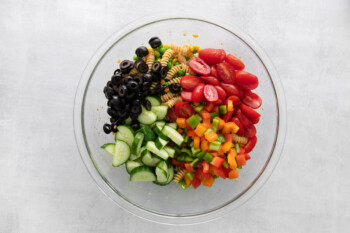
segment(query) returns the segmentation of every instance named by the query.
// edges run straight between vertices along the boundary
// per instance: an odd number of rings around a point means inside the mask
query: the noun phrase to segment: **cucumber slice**
[[[146,99],[149,100],[152,106],[153,108],[153,106],[157,106],[161,105],[161,101],[162,102],[160,98],[155,96],[147,96]]]
[[[125,124],[129,125],[133,122],[132,121],[131,117],[129,117],[125,120]]]
[[[184,139],[180,133],[179,133],[174,129],[169,126],[166,125],[162,130],[162,133],[166,136],[168,137],[174,142],[178,145],[180,146],[183,143]]]
[[[137,167],[139,167],[143,165],[143,163],[134,161],[130,161],[130,160],[126,162],[126,169],[129,174],[131,173],[131,171]]]
[[[169,156],[167,152],[163,149],[161,149],[159,150],[156,146],[154,142],[150,141],[146,143],[146,149],[163,159],[166,160],[167,160]]]
[[[140,158],[141,155],[139,155],[131,154],[129,160],[133,160],[132,161],[139,159],[137,158]]]
[[[127,143],[131,147],[134,139],[134,132],[132,128],[130,126],[126,125],[121,125],[117,127],[118,129],[118,131],[115,136],[115,140],[121,140],[127,142]]]
[[[166,124],[165,121],[157,121],[155,124],[160,126],[160,128],[163,128],[165,125]]]
[[[156,136],[150,126],[146,125],[145,125],[136,132],[140,132],[144,134],[144,141],[146,142],[150,141],[154,141],[156,138]]]
[[[153,155],[147,150],[144,150],[142,153],[141,159],[142,163],[150,167],[155,167],[161,160],[162,159],[155,155]]]
[[[168,172],[168,167],[166,162],[164,161],[162,161],[158,163],[155,170],[157,179],[157,182],[163,183],[167,181],[169,175]]]
[[[155,144],[156,146],[159,150],[161,149],[168,144],[169,141],[163,139],[159,137],[155,140]]]
[[[173,122],[171,123],[167,123],[168,127],[169,125],[170,127],[175,129],[176,131],[178,127],[177,123]]]
[[[116,167],[121,165],[125,163],[130,157],[130,149],[129,145],[125,142],[121,140],[117,140],[116,143],[115,148],[115,152],[113,156],[113,160],[112,165]]]
[[[131,148],[131,153],[136,155],[140,154],[140,150],[144,139],[144,134],[140,132],[139,132],[135,135]]]
[[[155,125],[153,129],[156,134],[161,138],[165,140],[169,140],[169,138],[162,132],[163,128],[164,128],[165,122],[164,125],[158,124]]]
[[[151,111],[157,115],[157,120],[163,120],[166,116],[168,112],[169,108],[168,106],[152,106],[152,107]]]
[[[168,153],[169,157],[174,158],[175,154],[175,149],[169,146],[164,146],[164,148],[163,149]]]
[[[141,123],[147,125],[149,125],[153,123],[157,120],[157,115],[151,111],[147,111],[142,105],[142,111],[140,115],[139,115],[137,120]]]
[[[115,153],[115,143],[108,143],[103,145],[102,144],[101,148],[111,155],[113,156]]]
[[[130,181],[155,181],[156,179],[156,177],[154,173],[151,168],[150,168],[146,166],[140,166],[132,170],[130,177]]]
[[[169,163],[168,164],[168,169],[167,174],[168,172],[168,177],[167,181],[163,183],[161,182],[156,181],[152,183],[156,183],[155,184],[163,186],[168,184],[171,183],[174,177],[174,170],[173,166]]]

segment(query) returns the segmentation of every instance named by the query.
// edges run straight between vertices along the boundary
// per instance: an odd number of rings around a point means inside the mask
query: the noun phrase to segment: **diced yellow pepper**
[[[172,64],[174,65],[178,60],[176,57],[174,60],[173,58]]]
[[[189,47],[191,52],[193,52],[194,48],[193,44],[192,46],[191,44],[190,47]]]
[[[170,48],[170,45],[166,44],[162,46],[165,48]]]

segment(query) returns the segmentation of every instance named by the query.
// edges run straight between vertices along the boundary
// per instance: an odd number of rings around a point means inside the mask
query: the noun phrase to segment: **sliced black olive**
[[[179,83],[172,83],[174,84],[170,84],[169,87],[170,92],[175,93],[179,93],[181,91],[181,87]]]
[[[113,117],[109,119],[111,120],[110,121],[112,124],[117,122],[117,118]]]
[[[106,86],[111,87],[113,86],[111,85],[113,85],[111,81],[108,81],[106,85]]]
[[[152,81],[155,82],[160,80],[161,79],[160,74],[153,73],[152,76]]]
[[[145,61],[141,60],[137,60],[136,62],[135,60],[134,67],[141,73],[147,73],[149,69],[149,68]]]
[[[143,83],[143,77],[140,75],[135,75],[137,76],[133,77],[133,81],[137,82],[139,84],[139,88]]]
[[[109,87],[106,87],[106,90],[105,95],[107,99],[111,99],[114,94],[113,88]]]
[[[127,93],[127,87],[125,85],[121,85],[118,90],[118,93],[119,97],[123,97],[127,95],[128,91]]]
[[[156,48],[160,46],[162,42],[161,41],[158,37],[152,37],[151,39],[150,37],[149,43],[152,48]]]
[[[168,69],[166,68],[168,67],[162,67],[161,71],[160,72],[160,76],[163,80],[167,75]]]
[[[139,84],[138,83],[134,81],[130,81],[127,85],[128,90],[131,90],[128,92],[132,92],[135,91],[139,88]]]
[[[142,110],[140,105],[133,105],[131,108],[131,113],[138,114],[140,114]]]
[[[108,115],[112,116],[110,117],[114,117],[118,116],[118,115],[117,111],[113,110],[112,108],[108,108],[107,111]]]
[[[112,84],[115,85],[120,85],[122,82],[122,76],[117,75],[113,75],[111,79]]]
[[[151,82],[152,80],[153,79],[151,74],[144,74],[143,77],[143,81],[146,82]]]
[[[120,102],[121,106],[124,106],[126,104],[126,100],[123,98],[119,100],[121,101]]]
[[[119,86],[117,85],[113,85],[112,87],[114,91],[118,93]]]
[[[147,99],[146,99],[143,104],[146,110],[150,111],[152,109],[151,102]]]
[[[152,84],[151,82],[144,82],[142,86],[142,91],[146,91],[149,90]]]
[[[132,129],[136,131],[137,130],[140,128],[140,124],[138,123],[133,123],[130,125]]]
[[[138,47],[135,52],[135,53],[137,56],[143,58],[141,57],[147,56],[149,52],[147,48],[148,47],[142,46]]]
[[[122,73],[120,69],[117,69],[114,71],[114,75],[119,75],[120,77]]]
[[[164,94],[164,90],[166,89],[166,85],[165,84],[161,84],[161,86],[160,84],[158,89],[157,87],[157,94],[160,95]]]
[[[118,113],[119,118],[122,119],[126,119],[126,118],[128,114],[125,110],[119,110]]]
[[[103,125],[103,129],[106,134],[107,134],[111,133],[112,129],[111,130],[111,125],[106,123],[106,124]]]
[[[126,96],[126,100],[130,101],[131,100],[133,99],[135,95],[135,91],[129,91],[127,95]]]
[[[123,74],[129,73],[133,67],[133,62],[129,60],[123,60],[120,64],[120,69]]]
[[[154,73],[159,74],[162,68],[162,67],[161,63],[157,61],[158,62],[154,62],[152,65],[151,69],[152,73]]]
[[[133,81],[133,77],[131,76],[126,76],[128,77],[124,77],[122,81],[123,86],[124,85],[126,85],[131,81]]]
[[[119,97],[117,98],[113,98],[110,103],[110,107],[115,110],[118,110],[120,107],[120,101]]]
[[[132,105],[135,106],[140,106],[141,103],[139,99],[136,99],[132,101]]]
[[[117,122],[112,124],[111,125],[111,129],[113,132],[117,132],[118,131],[117,126]]]

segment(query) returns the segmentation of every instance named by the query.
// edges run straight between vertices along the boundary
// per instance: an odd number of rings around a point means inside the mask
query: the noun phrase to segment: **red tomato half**
[[[171,121],[176,122],[176,121],[178,117],[177,112],[176,114],[175,108],[170,108],[168,112],[167,116]]]
[[[244,63],[241,60],[234,56],[230,54],[229,53],[226,57],[225,61],[229,63],[231,65],[237,70],[243,70],[245,67]]]
[[[224,50],[220,49],[207,48],[202,50],[199,53],[199,58],[203,59],[208,65],[218,64],[219,63],[225,60],[226,54]]]
[[[201,83],[197,85],[192,92],[192,101],[195,102],[199,102],[203,99],[204,95],[204,88],[205,84],[203,83]]]
[[[218,100],[218,93],[214,86],[210,84],[206,84],[208,85],[205,85],[204,90],[204,96],[206,101],[209,102],[214,102]]]
[[[225,122],[229,122],[231,120],[233,113],[233,111],[228,111],[227,113],[222,116],[222,118]]]
[[[185,75],[187,76],[183,76],[180,80],[180,84],[182,88],[189,90],[193,90],[198,84],[203,82],[199,77],[191,75]]]
[[[251,124],[252,126],[252,124],[248,118],[241,112],[241,109],[237,108],[239,109],[236,109],[235,113],[235,117],[236,115],[242,124],[244,128],[246,128],[250,126]]]
[[[227,93],[226,95],[226,93],[222,87],[218,85],[214,86],[216,89],[218,94],[218,98],[223,101],[225,101]]]
[[[246,137],[251,138],[255,136],[257,132],[257,131],[254,125],[252,123],[250,126],[244,129],[244,132],[246,133],[244,133]]]
[[[189,60],[189,66],[191,69],[193,71],[199,74],[204,75],[209,75],[210,73],[210,68],[202,59],[197,57],[194,57]]]
[[[201,79],[207,83],[215,85],[219,85],[220,82],[219,79],[218,79],[215,77],[210,75],[208,76],[200,76]]]
[[[231,122],[234,122],[239,128],[238,132],[236,134],[240,136],[243,136],[244,134],[244,128],[240,121],[237,117],[235,117],[231,119]]]
[[[175,110],[178,117],[187,118],[193,115],[195,112],[192,106],[186,102],[180,101],[175,104]]]
[[[252,90],[258,87],[259,82],[257,77],[254,75],[248,72],[240,70],[236,71],[236,83],[241,86],[247,89]]]
[[[222,88],[226,91],[227,95],[232,96],[236,96],[241,97],[243,96],[243,92],[237,85],[231,84],[222,83],[220,84]]]
[[[248,106],[254,109],[256,109],[260,107],[262,103],[262,101],[260,97],[256,94],[250,91],[246,91],[244,94],[243,98],[241,98],[242,102]]]
[[[248,153],[252,151],[252,150],[255,146],[257,142],[257,137],[255,136],[251,138],[250,138],[248,142],[245,146],[244,149],[246,154],[247,153]]]
[[[246,105],[244,104],[241,105],[241,110],[244,115],[249,118],[252,122],[256,122],[258,118],[259,119],[260,118],[260,114]]]
[[[227,98],[224,103],[226,105],[228,104],[228,100],[231,100],[233,104],[233,106],[235,109],[238,105],[239,107],[240,101],[240,99],[236,96],[231,96],[227,97]]]
[[[187,90],[182,90],[181,93],[181,98],[186,101],[192,101],[192,92]]]
[[[224,62],[226,63],[221,63],[216,66],[217,72],[219,77],[222,82],[230,84],[234,84],[236,82],[235,71],[233,67],[228,63]]]
[[[218,78],[217,70],[215,65],[212,65],[211,68],[211,72],[210,70],[211,75],[212,75]]]

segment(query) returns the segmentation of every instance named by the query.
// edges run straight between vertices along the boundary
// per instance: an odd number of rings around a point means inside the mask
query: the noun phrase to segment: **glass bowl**
[[[104,193],[121,207],[135,215],[148,220],[166,224],[190,224],[208,221],[216,218],[238,207],[252,196],[266,181],[271,174],[280,157],[283,147],[286,130],[286,107],[283,90],[276,71],[271,61],[261,48],[246,34],[237,27],[217,20],[191,14],[161,15],[148,16],[135,21],[115,32],[97,51],[89,62],[83,73],[77,89],[74,108],[74,126],[76,141],[82,158],[93,179]],[[129,182],[129,176],[124,166],[116,168],[112,166],[112,158],[100,148],[102,144],[113,141],[113,136],[104,134],[102,128],[103,124],[108,121],[106,100],[102,90],[118,65],[117,60],[132,59],[136,48],[143,44],[147,46],[149,38],[157,35],[165,43],[191,44],[198,45],[202,48],[210,47],[217,48],[222,48],[227,52],[235,55],[242,59],[246,66],[246,70],[258,76],[260,84],[255,91],[263,99],[263,104],[259,111],[261,115],[261,119],[257,126],[257,132],[258,141],[256,147],[250,154],[252,158],[240,172],[240,178],[233,180],[217,179],[211,188],[201,186],[195,190],[191,188],[184,191],[174,182],[166,186],[158,186],[150,182]],[[198,38],[193,37],[194,33]]]

